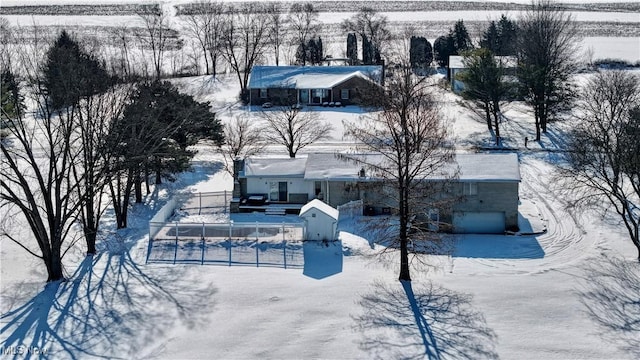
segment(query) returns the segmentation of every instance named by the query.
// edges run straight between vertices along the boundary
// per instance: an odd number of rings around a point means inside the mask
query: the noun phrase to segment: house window
[[[341,92],[341,99],[345,100],[349,99],[349,89],[342,89]]]
[[[477,183],[473,182],[465,182],[464,184],[463,182],[464,189],[463,193],[465,194],[463,195],[477,195]]]
[[[260,88],[260,98],[264,98],[263,99],[267,98],[267,90],[266,88],[262,88],[261,90]]]

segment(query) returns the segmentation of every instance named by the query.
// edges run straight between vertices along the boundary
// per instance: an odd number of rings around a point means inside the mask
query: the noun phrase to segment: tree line
[[[117,229],[126,228],[131,198],[136,202],[143,202],[143,187],[149,194],[151,178],[157,184],[188,168],[193,151],[188,147],[205,138],[219,145],[223,142],[222,126],[208,104],[196,102],[192,97],[182,94],[169,82],[158,80],[138,80],[124,79],[108,72],[104,63],[64,30],[42,56],[38,47],[25,48],[17,53],[21,66],[17,75],[11,67],[4,67],[1,78],[2,88],[2,172],[0,176],[0,205],[7,216],[3,218],[2,234],[44,261],[48,274],[48,282],[64,278],[61,259],[68,249],[83,238],[89,255],[94,254],[103,216],[107,206],[113,205]],[[16,216],[25,220],[39,248],[33,248],[30,242],[12,233],[13,220]],[[81,232],[74,229],[75,225],[81,225]]]

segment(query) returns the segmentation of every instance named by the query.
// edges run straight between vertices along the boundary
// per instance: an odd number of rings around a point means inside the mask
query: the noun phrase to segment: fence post
[[[199,194],[199,214],[198,212],[199,216],[201,214],[202,206],[202,192],[197,193]]]
[[[284,268],[287,269],[286,250],[286,245],[287,247],[286,240],[283,240],[283,252],[284,264]]]
[[[256,253],[256,267],[259,267],[259,254],[258,243],[257,240],[255,245]]]
[[[232,227],[233,223],[230,219],[229,224],[229,240],[228,238],[229,244],[229,266],[231,266],[232,258],[232,243],[231,239],[232,235]]]
[[[259,240],[259,224],[256,220],[256,242],[260,241]]]
[[[205,224],[203,221],[202,234],[202,250],[201,261],[201,265],[205,264],[204,263],[205,251]]]
[[[227,211],[227,191],[225,188],[224,193],[224,201],[223,199],[224,205],[224,212],[226,215]]]
[[[150,222],[149,231],[149,237],[148,250],[145,262],[147,265],[150,257],[150,254],[152,250],[153,244],[152,246],[153,239],[151,235],[151,224]]]
[[[176,264],[178,248],[178,242],[179,236],[178,238],[179,226],[177,220],[175,223],[175,231],[176,233],[175,242],[174,259],[173,264]]]

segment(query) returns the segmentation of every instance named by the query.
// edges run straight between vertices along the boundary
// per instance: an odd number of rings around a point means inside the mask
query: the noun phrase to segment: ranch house
[[[384,186],[380,180],[368,175],[360,165],[338,159],[333,153],[310,154],[305,158],[250,158],[236,161],[237,181],[234,187],[234,198],[231,211],[263,211],[275,213],[299,213],[303,206],[313,199],[319,199],[333,207],[355,200],[363,200],[365,215],[392,214],[393,205],[385,193]],[[451,196],[456,199],[452,207],[447,209],[429,209],[430,216],[436,216],[439,221],[452,224],[452,231],[458,233],[502,233],[506,230],[517,230],[520,174],[517,154],[458,154],[449,171],[458,171],[458,175],[447,188],[448,193],[441,196]],[[426,179],[431,182],[441,179]]]
[[[249,92],[249,101],[251,105],[263,105],[267,103],[275,105],[291,105],[295,104],[304,105],[342,106],[358,104],[358,98],[364,89],[374,84],[382,84],[383,66],[254,66],[251,72],[248,86]]]

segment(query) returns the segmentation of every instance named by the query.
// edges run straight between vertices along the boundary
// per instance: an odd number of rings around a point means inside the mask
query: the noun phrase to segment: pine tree
[[[321,37],[314,38],[310,39],[307,45],[307,51],[308,55],[307,58],[309,62],[313,65],[321,65],[323,58],[323,47]]]
[[[438,37],[434,42],[433,50],[435,59],[441,67],[449,67],[449,56],[457,54],[455,46],[455,42],[453,37],[451,33],[447,35]]]
[[[19,90],[18,83],[13,74],[10,70],[6,69],[0,74],[0,80],[1,88],[0,92],[1,100],[1,108],[0,119],[13,118],[19,117],[21,112],[25,109],[24,99]],[[4,120],[1,125],[4,127]]]
[[[495,21],[491,21],[487,29],[483,32],[482,37],[480,41],[480,47],[486,49],[490,50],[493,54],[498,54],[498,50],[500,43],[500,36],[497,25],[496,25]]]
[[[373,58],[374,56],[371,42],[369,40],[366,36],[362,36],[362,53],[363,64],[365,65],[369,65],[373,64]]]
[[[456,50],[456,55],[460,55],[463,52],[474,48],[468,32],[464,24],[463,20],[459,20],[455,23],[452,36],[454,40],[454,46]]]
[[[412,36],[410,40],[410,63],[412,68],[417,69],[424,69],[428,67],[433,59],[433,51],[431,45],[426,38],[422,37],[418,37]]]
[[[497,28],[499,39],[497,48],[494,51],[495,54],[499,56],[509,56],[516,55],[517,51],[517,45],[518,29],[517,25],[514,21],[510,20],[504,15],[502,15]]]
[[[107,89],[113,82],[111,77],[107,72],[104,65],[93,55],[82,50],[80,46],[66,31],[63,31],[47,53],[44,69],[44,86],[55,110],[78,103],[81,98],[100,93]]]
[[[348,59],[349,65],[355,65],[359,62],[358,61],[357,38],[355,33],[349,33],[347,36],[347,48],[346,55]]]

